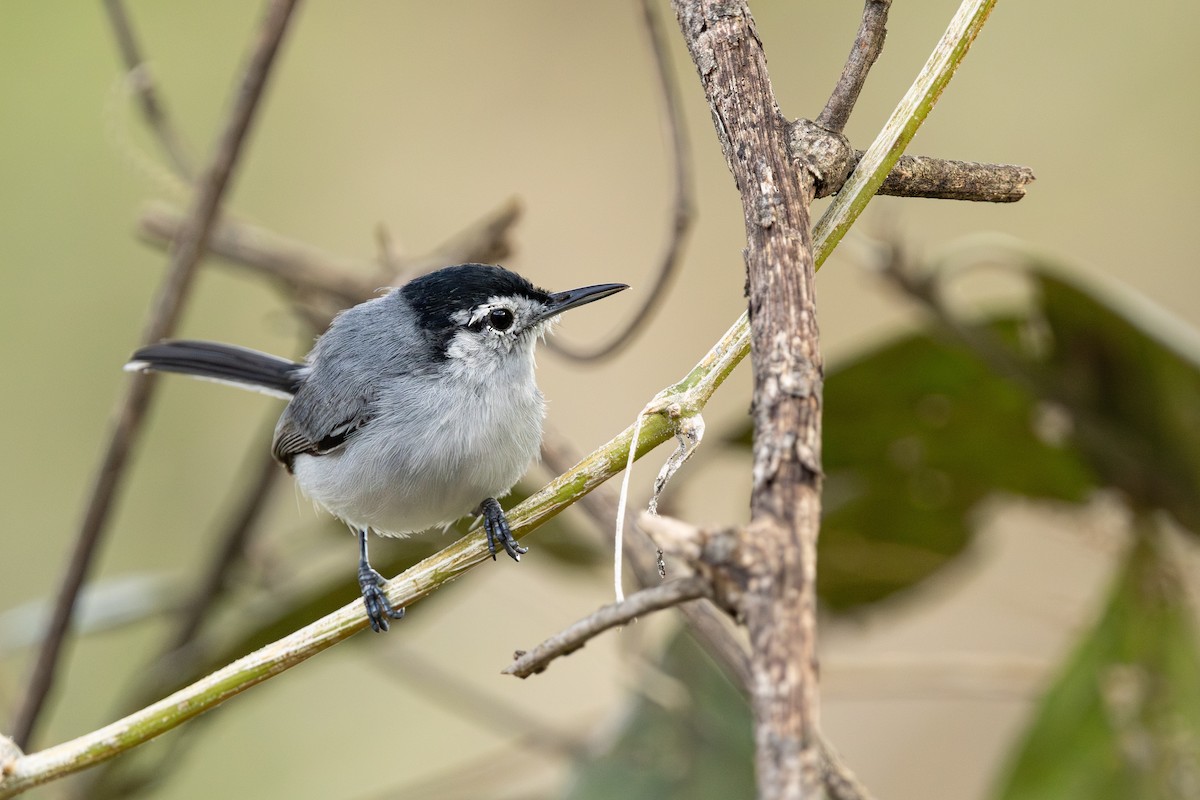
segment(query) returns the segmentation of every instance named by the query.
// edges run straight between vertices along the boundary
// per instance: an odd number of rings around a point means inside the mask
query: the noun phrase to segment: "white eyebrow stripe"
[[[501,308],[512,311],[516,317],[518,321],[534,318],[541,311],[542,305],[535,300],[520,296],[492,296],[469,311],[454,312],[451,319],[458,324],[466,326],[474,325],[482,321],[491,311]]]

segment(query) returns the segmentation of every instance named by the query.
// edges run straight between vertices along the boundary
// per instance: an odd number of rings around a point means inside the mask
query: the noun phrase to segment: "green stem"
[[[959,66],[992,10],[996,0],[964,0],[930,57],[875,139],[813,230],[815,266],[819,269],[826,258],[866,207],[913,138]]]
[[[32,787],[94,765],[161,734],[356,633],[367,624],[358,600],[331,614],[232,663],[164,699],[110,725],[54,747],[0,764],[0,800],[11,798]],[[937,100],[986,19],[996,0],[965,0],[921,73],[814,229],[814,259],[818,268],[864,209]],[[744,313],[687,376],[658,395],[650,405],[663,411],[644,420],[635,452],[639,458],[674,435],[673,416],[695,415],[749,351],[749,320]],[[509,513],[517,537],[524,536],[624,468],[633,438],[632,425]],[[388,584],[388,599],[402,607],[417,601],[489,557],[483,537],[475,531],[406,571]]]
[[[0,766],[0,799],[13,797],[32,787],[97,764],[165,732],[237,694],[301,662],[358,632],[366,626],[361,601],[357,600],[307,626],[220,669],[165,698],[103,728],[46,750],[18,757]],[[507,513],[516,537],[524,536],[624,468],[633,438],[633,425]],[[484,537],[476,530],[404,572],[387,585],[388,598],[398,606],[407,606],[428,595],[447,582],[490,558]],[[684,379],[660,393],[655,402],[674,406],[683,415],[697,414],[748,351],[739,345],[736,324]],[[674,436],[674,423],[666,414],[652,414],[643,422],[636,452],[637,458]]]

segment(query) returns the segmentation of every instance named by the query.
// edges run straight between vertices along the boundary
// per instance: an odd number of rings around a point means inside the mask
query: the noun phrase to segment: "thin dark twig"
[[[209,612],[228,586],[230,576],[236,564],[245,554],[247,545],[256,530],[268,498],[283,472],[270,451],[269,447],[263,446],[254,469],[254,475],[227,527],[197,589],[185,606],[176,631],[165,655],[181,650],[193,642]]]
[[[622,601],[606,605],[527,652],[519,653],[513,663],[501,672],[524,678],[542,671],[556,658],[570,654],[604,631],[627,623],[640,616],[708,595],[710,589],[708,580],[698,576],[690,576],[638,591]]]
[[[320,293],[343,305],[359,303],[375,295],[380,287],[387,283],[389,278],[368,261],[342,257],[229,216],[224,216],[213,229],[208,246],[210,255],[251,268],[291,289],[299,288]],[[186,215],[167,204],[155,202],[145,207],[137,219],[137,232],[142,239],[156,245],[169,247],[186,225]]]
[[[873,800],[873,795],[850,768],[845,763],[822,731],[817,733],[822,755],[822,773],[828,797],[834,800]]]
[[[652,0],[642,0],[643,15],[655,61],[666,122],[672,143],[673,185],[673,204],[670,237],[658,268],[654,283],[646,295],[642,305],[624,329],[609,342],[591,350],[573,350],[557,340],[548,340],[550,347],[566,357],[580,361],[596,361],[615,355],[632,341],[647,323],[664,299],[669,285],[677,270],[694,215],[693,185],[690,167],[690,150],[679,97],[678,83],[672,67],[666,38]]]
[[[749,659],[743,642],[736,637],[728,616],[710,600],[702,599],[680,605],[679,609],[687,621],[694,636],[726,671],[732,681],[747,692],[750,679]],[[626,537],[624,554],[639,584],[643,587],[659,585],[662,581],[658,569],[659,552],[657,543],[637,524],[637,513],[627,510],[624,528]],[[577,500],[576,506],[588,514],[600,529],[611,529],[619,506],[617,493],[606,483]],[[559,436],[548,430],[544,438],[541,454],[543,464],[555,474],[563,474],[578,461],[578,454]]]
[[[176,133],[158,96],[155,83],[140,48],[122,0],[103,0],[105,5],[116,42],[138,98],[143,116],[170,160],[177,174],[189,183],[194,176],[192,165],[180,138]]]
[[[175,328],[220,205],[239,155],[297,0],[272,0],[211,162],[199,180],[189,219],[171,254],[169,267],[146,326],[142,340],[152,342],[168,336]],[[14,725],[14,739],[27,751],[37,720],[53,684],[59,658],[79,593],[102,539],[114,498],[152,396],[153,382],[149,376],[135,373],[130,380],[94,482],[85,515],[61,586],[52,618],[32,674],[25,700]]]
[[[159,655],[148,665],[128,695],[119,705],[121,715],[130,713],[175,687],[182,675],[191,674],[206,656],[196,645],[201,626],[215,604],[225,593],[238,560],[243,556],[250,538],[255,532],[267,499],[282,472],[264,442],[253,449],[259,459],[249,483],[218,541],[218,545],[197,588],[182,606],[176,629]],[[164,780],[168,772],[181,762],[180,751],[191,738],[175,737],[169,751],[162,754],[154,765],[131,775],[130,767],[139,763],[136,759],[118,759],[106,762],[82,776],[75,786],[73,797],[86,798],[127,797],[136,793],[135,787],[145,787]]]
[[[815,122],[827,130],[837,133],[842,133],[855,106],[869,72],[882,50],[886,36],[886,24],[891,0],[866,0],[859,29],[841,75],[829,99]]]
[[[343,257],[226,215],[216,224],[209,243],[210,253],[237,265],[254,270],[277,282],[289,291],[327,296],[341,307],[362,302],[377,295],[380,288],[392,284],[396,276],[367,261]],[[520,205],[514,200],[509,200],[451,237],[428,254],[396,260],[405,278],[411,278],[446,265],[470,262],[493,262],[504,258],[512,249],[508,236],[520,215]],[[154,202],[144,209],[137,222],[138,235],[155,246],[165,246],[177,236],[185,221],[184,216],[169,205]]]
[[[747,644],[737,636],[728,616],[709,599],[700,599],[680,604],[678,609],[687,621],[691,633],[721,666],[734,684],[745,696],[749,697],[752,672]],[[819,734],[824,780],[830,797],[836,800],[871,800],[870,793],[841,759],[832,745],[823,734]],[[626,522],[627,539],[625,552],[636,577],[643,586],[657,585],[657,545],[634,521],[631,511]],[[605,483],[580,499],[575,506],[586,512],[602,528],[610,525],[618,506],[616,494]],[[542,460],[548,468],[556,473],[565,472],[579,459],[559,437],[548,435],[543,445]]]

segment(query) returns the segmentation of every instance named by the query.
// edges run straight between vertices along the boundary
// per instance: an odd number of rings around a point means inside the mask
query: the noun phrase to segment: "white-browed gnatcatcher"
[[[515,273],[497,266],[468,264],[439,269],[339,314],[302,363],[227,344],[198,341],[169,341],[144,347],[133,353],[126,370],[175,372],[228,383],[289,399],[275,430],[272,454],[292,473],[305,494],[351,526],[359,538],[359,581],[372,629],[382,631],[405,610],[392,607],[380,588],[385,580],[368,564],[367,531],[387,536],[401,536],[450,523],[471,513],[481,514],[493,559],[498,542],[515,561],[527,550],[515,541],[498,500],[516,483],[536,455],[541,443],[544,401],[534,376],[534,346],[558,314],[626,289],[625,284],[604,284],[555,293],[543,291]]]

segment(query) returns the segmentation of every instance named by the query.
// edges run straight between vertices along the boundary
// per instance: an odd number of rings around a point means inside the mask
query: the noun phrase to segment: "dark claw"
[[[359,575],[359,580],[367,616],[374,632],[386,632],[389,628],[388,618],[395,619],[402,619],[405,614],[404,608],[394,608],[388,600],[382,589],[385,579],[376,571],[368,566],[360,566]]]
[[[520,561],[520,556],[528,552],[528,548],[521,546],[513,536],[506,517],[500,504],[495,498],[487,498],[480,505],[480,512],[483,518],[484,527],[487,538],[489,552],[496,561],[497,541],[501,544],[509,556],[515,561]]]
[[[366,613],[374,632],[385,632],[389,630],[388,619],[402,619],[405,613],[404,608],[394,608],[380,587],[386,583],[385,578],[370,566],[367,555],[367,530],[359,530],[357,534],[360,542],[360,559],[358,573],[358,578],[364,602]]]

